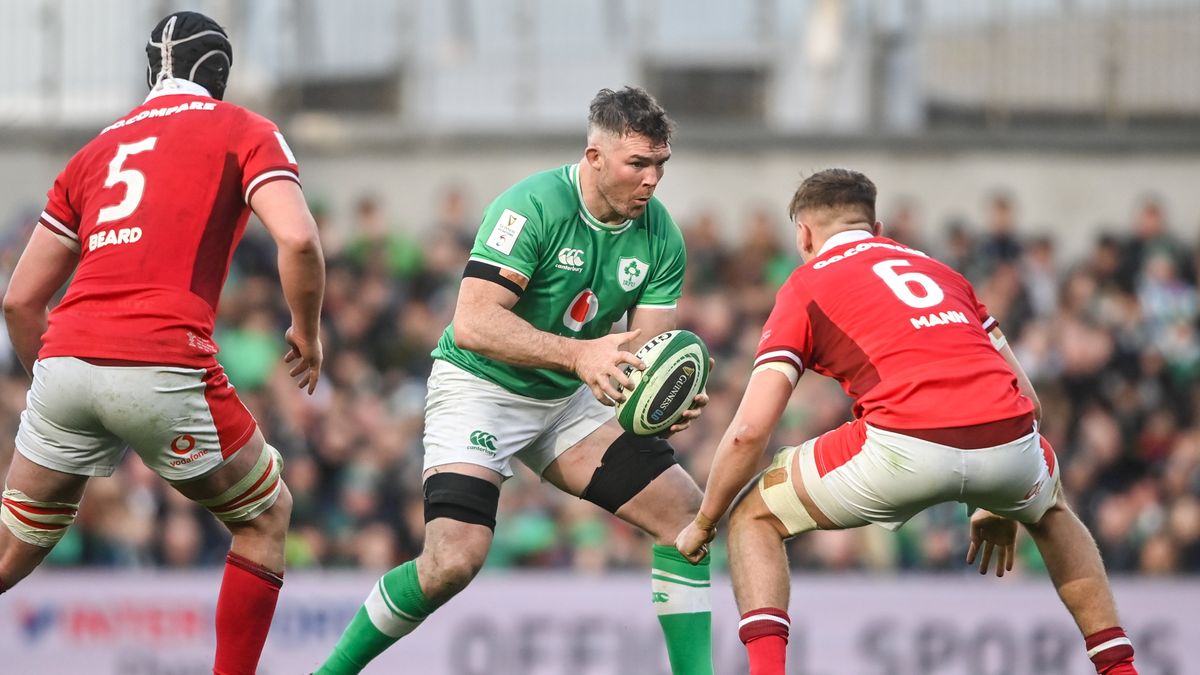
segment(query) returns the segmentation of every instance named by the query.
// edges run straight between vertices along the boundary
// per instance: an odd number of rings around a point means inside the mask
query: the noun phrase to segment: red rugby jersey
[[[73,156],[48,193],[48,203],[38,223],[80,245],[81,259],[63,300],[51,313],[39,357],[68,356],[102,358],[204,367],[214,364],[217,347],[212,339],[216,308],[232,255],[248,220],[250,196],[261,186],[275,180],[299,181],[296,160],[274,123],[241,107],[211,98],[204,89],[184,80],[175,80],[176,87],[155,92],[141,105],[104,130]]]
[[[995,324],[963,275],[922,253],[883,237],[857,238],[848,233],[841,235],[817,257],[795,270],[777,294],[776,304],[764,328],[754,365],[780,360],[837,379],[855,402],[854,415],[878,426],[895,429],[935,429],[979,424],[1016,417],[1033,411],[1032,402],[1020,393],[1015,375],[986,334]]]

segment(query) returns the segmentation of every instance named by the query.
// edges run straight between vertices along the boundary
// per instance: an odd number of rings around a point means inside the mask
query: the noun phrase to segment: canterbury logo
[[[562,248],[557,255],[558,262],[565,266],[576,267],[581,267],[584,265],[583,250],[572,248]]]
[[[483,448],[493,453],[496,452],[496,436],[480,430],[472,431],[469,438],[472,445]]]

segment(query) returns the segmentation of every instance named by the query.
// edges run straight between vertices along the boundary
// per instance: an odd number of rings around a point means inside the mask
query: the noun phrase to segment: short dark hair
[[[596,128],[621,136],[634,133],[644,136],[655,146],[668,144],[675,126],[664,110],[650,94],[641,88],[628,86],[617,92],[607,88],[601,89],[591,101],[588,120],[590,129]]]
[[[875,220],[875,203],[877,191],[873,182],[862,173],[847,169],[833,168],[814,173],[801,183],[791,200],[788,213],[790,219],[794,221],[799,212],[814,208],[847,207],[859,207],[873,224]]]

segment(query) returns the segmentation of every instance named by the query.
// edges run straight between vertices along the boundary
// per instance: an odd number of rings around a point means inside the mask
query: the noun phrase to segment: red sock
[[[748,612],[742,616],[739,625],[739,637],[748,650],[750,675],[785,675],[786,648],[790,627],[788,615],[785,611],[773,608],[763,608]]]
[[[268,634],[282,582],[282,572],[276,573],[235,553],[229,552],[227,559],[216,610],[216,651],[213,675],[255,675],[259,659]]]
[[[1085,638],[1085,643],[1089,657],[1100,675],[1138,675],[1133,665],[1134,649],[1131,642],[1124,631],[1119,625],[1093,633]]]

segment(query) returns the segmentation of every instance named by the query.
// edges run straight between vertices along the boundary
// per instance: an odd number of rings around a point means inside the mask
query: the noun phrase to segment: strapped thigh
[[[770,466],[762,473],[757,481],[757,488],[769,510],[782,522],[790,537],[817,528],[817,524],[808,511],[794,488],[792,467],[794,463],[794,459],[801,446],[790,446],[779,449]]]
[[[648,486],[658,476],[677,463],[673,449],[667,441],[658,437],[636,435],[630,432],[625,432],[615,440],[605,452],[601,460],[601,464],[594,472],[581,497],[615,514],[617,510]]]
[[[78,510],[78,503],[40,501],[32,499],[21,491],[5,488],[0,506],[0,521],[19,539],[28,544],[45,548],[51,548],[60,541],[76,518]]]
[[[446,518],[469,524],[483,525],[494,531],[500,493],[500,488],[488,480],[468,475],[449,472],[441,472],[430,475],[424,482],[424,517],[426,524],[437,518]]]
[[[246,475],[220,495],[197,501],[208,509],[222,522],[243,522],[251,520],[260,515],[274,505],[282,488],[282,458],[279,452],[269,444],[264,443],[258,461]]]

